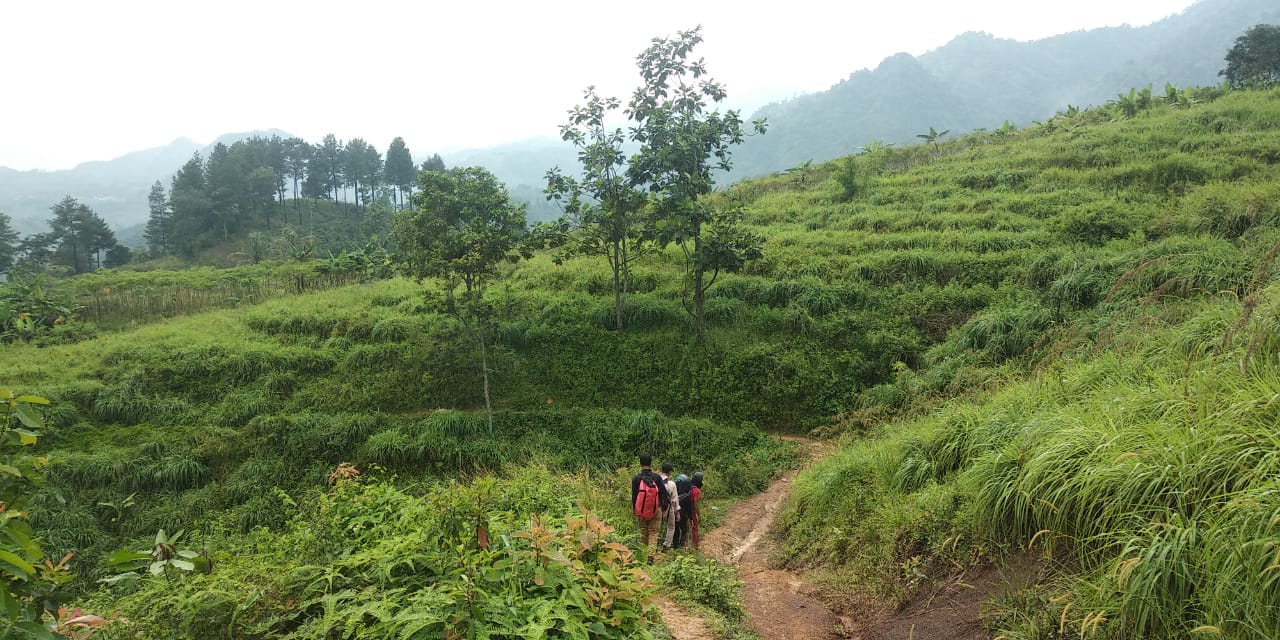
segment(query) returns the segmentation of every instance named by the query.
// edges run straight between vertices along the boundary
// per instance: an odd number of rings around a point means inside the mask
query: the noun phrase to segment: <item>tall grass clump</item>
[[[1240,365],[1255,332],[1268,330],[1265,322],[1251,322],[1228,344],[1219,336],[1207,346],[1188,350],[1189,335],[1228,330],[1244,303],[1234,296],[1215,296],[1192,305],[1183,330],[1165,329],[1152,333],[1146,322],[1116,328],[1116,341],[1133,349],[1061,362],[976,402],[947,404],[923,417],[892,426],[879,437],[855,441],[799,477],[783,522],[794,545],[787,548],[791,563],[818,566],[829,581],[859,580],[875,595],[906,598],[916,591],[909,572],[885,569],[907,565],[940,568],[982,557],[1005,545],[1032,546],[1052,554],[1065,572],[1057,578],[1058,595],[1038,600],[1052,615],[1027,617],[1004,610],[997,617],[1009,637],[1051,637],[1062,628],[1087,638],[1173,638],[1207,634],[1242,640],[1274,638],[1278,628],[1273,611],[1280,589],[1274,566],[1280,547],[1280,505],[1275,477],[1280,476],[1280,439],[1273,434],[1280,417],[1280,362],[1272,355]],[[1261,309],[1277,298],[1274,287],[1259,292]],[[1018,625],[1046,625],[1034,632]]]

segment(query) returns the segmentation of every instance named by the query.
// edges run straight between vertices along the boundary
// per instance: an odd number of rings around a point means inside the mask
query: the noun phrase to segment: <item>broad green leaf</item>
[[[39,417],[34,413],[25,405],[19,405],[14,408],[14,413],[25,426],[34,429],[39,429],[43,427],[42,423]]]
[[[23,630],[33,638],[40,640],[57,640],[55,636],[39,622],[35,621],[25,621],[14,624],[14,627]]]
[[[0,473],[4,473],[19,478],[23,477],[23,474],[17,468],[7,464],[0,464]]]
[[[181,550],[176,553],[179,557],[190,559],[195,558],[199,556],[198,552],[191,550]]]
[[[21,445],[30,445],[35,444],[38,440],[38,434],[35,433],[26,429],[18,428],[11,430],[19,436]]]
[[[35,569],[29,563],[17,555],[7,550],[0,550],[0,569],[21,580],[26,580],[35,575]]]
[[[46,405],[50,404],[49,400],[40,396],[26,395],[16,397],[16,402]]]
[[[118,569],[129,571],[135,571],[147,566],[150,563],[151,557],[150,553],[125,550],[118,550],[109,554],[107,558],[109,564]]]
[[[156,561],[151,564],[149,570],[152,575],[161,575],[164,571],[166,563],[165,561]]]
[[[194,571],[194,564],[187,560],[175,559],[168,560],[170,564],[179,569],[185,571]]]
[[[6,619],[10,621],[16,620],[19,610],[20,604],[17,599],[10,595],[7,588],[0,588],[0,607],[2,607]]]

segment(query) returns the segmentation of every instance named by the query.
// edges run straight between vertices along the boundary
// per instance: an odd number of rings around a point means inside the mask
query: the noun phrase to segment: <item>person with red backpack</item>
[[[661,514],[668,508],[669,498],[663,479],[651,470],[651,454],[641,454],[640,459],[642,470],[632,478],[631,504],[640,526],[641,547],[648,547],[652,539],[660,548],[662,539],[658,536]]]
[[[700,511],[701,491],[704,478],[704,474],[699,470],[693,474],[692,480],[691,499],[691,512],[689,520],[690,524],[692,546],[695,550],[700,548]]]

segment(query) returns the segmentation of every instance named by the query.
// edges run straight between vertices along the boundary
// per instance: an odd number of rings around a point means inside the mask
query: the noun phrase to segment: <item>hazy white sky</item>
[[[634,59],[652,39],[702,24],[705,41],[695,53],[706,58],[712,76],[727,85],[733,105],[750,109],[772,100],[822,89],[897,52],[924,54],[966,31],[986,31],[999,37],[1030,40],[1076,30],[1123,24],[1144,25],[1187,8],[1193,0],[862,0],[790,1],[654,0],[622,3],[603,0],[490,1],[291,0],[0,0],[0,167],[55,170],[165,144],[183,135],[203,144],[224,133],[277,127],[314,142],[330,132],[342,139],[362,137],[381,150],[398,134],[416,155],[558,133],[557,127],[588,84],[625,99],[638,82]]]

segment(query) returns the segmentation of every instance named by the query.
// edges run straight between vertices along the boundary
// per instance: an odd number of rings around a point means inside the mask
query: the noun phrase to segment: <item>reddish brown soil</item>
[[[788,497],[794,470],[770,486],[766,491],[731,506],[722,525],[705,535],[701,550],[723,563],[736,566],[744,583],[743,598],[749,625],[764,640],[985,640],[989,638],[978,615],[982,604],[1013,584],[1024,584],[1036,577],[1040,566],[1030,557],[1015,558],[1008,569],[985,568],[971,574],[950,580],[919,597],[900,610],[866,608],[836,615],[823,603],[836,600],[823,597],[820,588],[806,582],[803,574],[771,568],[771,559],[778,554],[778,542],[768,533],[777,512]],[[664,620],[676,640],[710,640],[715,638],[705,621],[686,612],[669,599],[658,599]],[[813,459],[823,454],[830,446],[825,443],[799,439]]]

